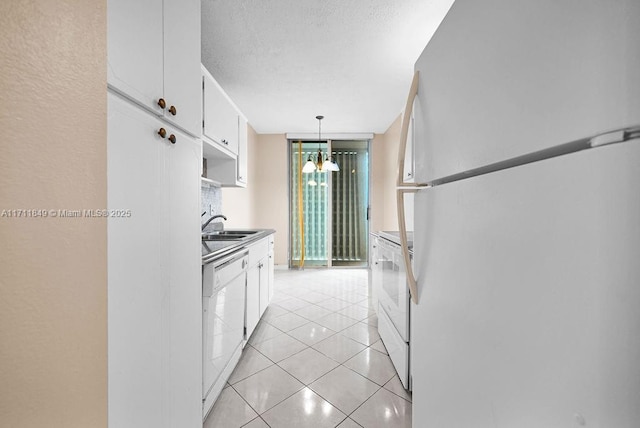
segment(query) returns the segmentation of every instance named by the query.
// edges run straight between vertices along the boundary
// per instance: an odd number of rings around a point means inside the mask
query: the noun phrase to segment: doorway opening
[[[368,253],[369,163],[369,140],[335,140],[313,141],[289,140],[290,216],[289,267],[367,267]],[[336,171],[303,173],[301,169],[309,157],[316,160],[318,150],[333,157],[341,169]]]

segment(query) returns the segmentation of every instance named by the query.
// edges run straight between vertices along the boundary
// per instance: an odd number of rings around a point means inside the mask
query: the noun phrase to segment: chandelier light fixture
[[[315,117],[318,121],[319,130],[318,133],[318,144],[319,144],[316,162],[314,162],[311,155],[309,155],[308,159],[302,169],[302,173],[311,173],[315,171],[323,172],[330,171],[340,171],[339,167],[333,156],[325,156],[324,158],[320,147],[321,141],[321,121],[325,116],[319,115]]]

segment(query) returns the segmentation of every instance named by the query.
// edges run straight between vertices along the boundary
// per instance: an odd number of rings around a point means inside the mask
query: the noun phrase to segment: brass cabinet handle
[[[167,137],[166,136],[166,130],[164,128],[160,128],[158,131],[158,135],[159,135],[163,138]]]
[[[171,105],[173,106],[170,106],[169,111],[171,114],[175,116],[177,114],[177,110],[175,106]]]
[[[165,109],[166,105],[166,103],[164,99],[162,98],[160,98],[157,103],[162,109]]]
[[[177,143],[176,142],[176,138],[174,134],[171,134],[168,139],[169,139],[169,141],[173,144]]]

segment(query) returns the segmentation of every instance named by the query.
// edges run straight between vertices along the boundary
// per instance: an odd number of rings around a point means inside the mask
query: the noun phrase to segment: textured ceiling
[[[202,0],[202,62],[234,101],[258,133],[317,132],[318,124],[315,115],[325,115],[322,125],[322,132],[384,132],[402,110],[412,77],[413,65],[449,9],[454,0]]]

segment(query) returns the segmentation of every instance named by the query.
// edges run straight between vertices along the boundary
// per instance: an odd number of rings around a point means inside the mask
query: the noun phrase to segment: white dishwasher
[[[244,334],[245,310],[246,269],[248,262],[248,252],[244,251],[203,265],[203,293],[202,297],[203,315],[203,420],[209,412],[241,356]]]

